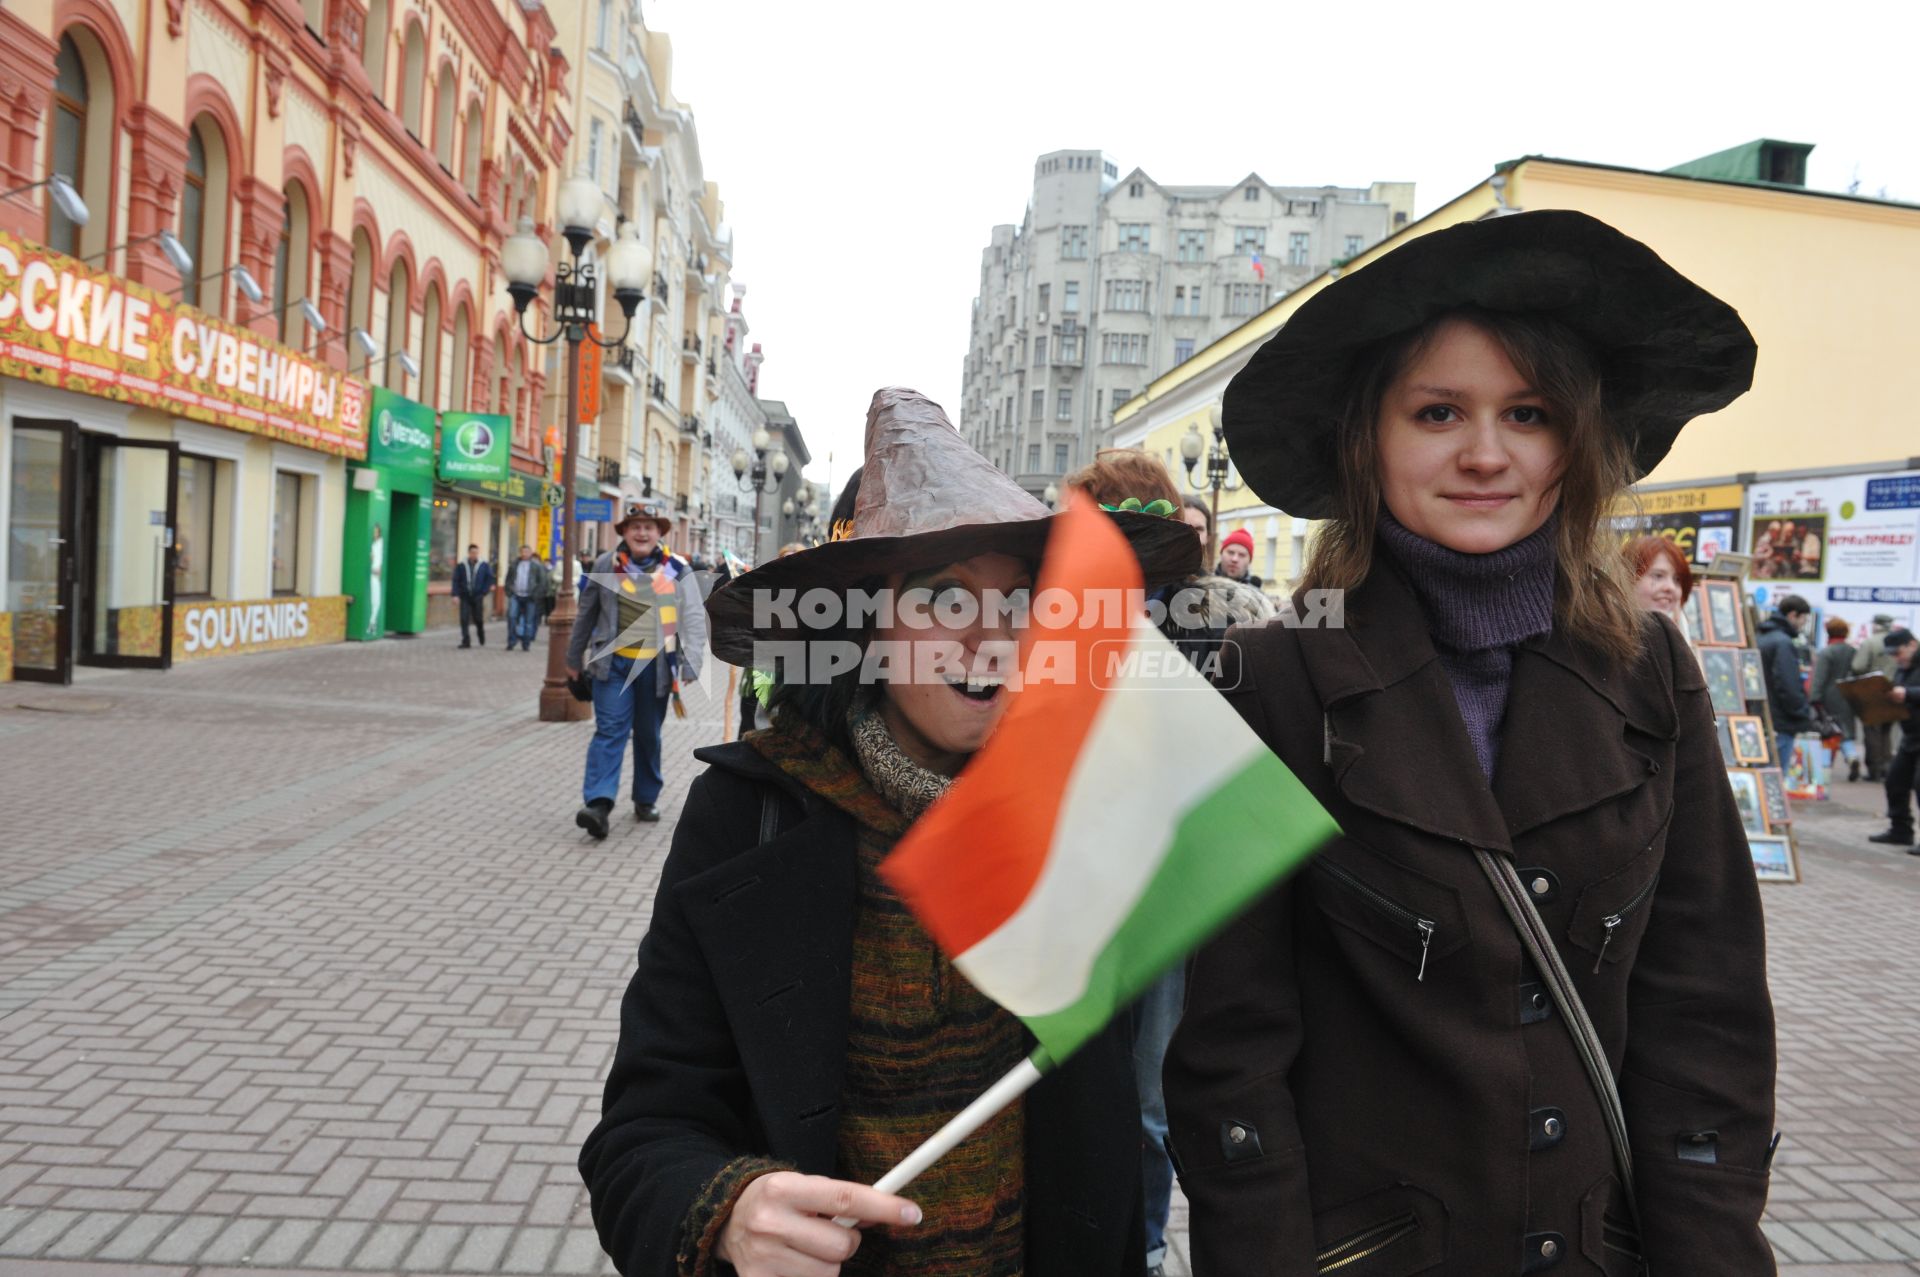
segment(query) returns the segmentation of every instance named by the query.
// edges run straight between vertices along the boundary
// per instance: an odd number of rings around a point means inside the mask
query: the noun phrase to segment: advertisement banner
[[[367,446],[367,463],[392,471],[431,478],[433,473],[435,413],[430,406],[416,402],[385,388],[375,387],[371,393],[371,430]]]
[[[185,604],[174,607],[173,651],[176,662],[215,656],[282,649],[340,642],[346,637],[347,600],[342,596],[323,597],[279,597],[269,600]]]
[[[504,482],[508,477],[510,466],[510,420],[506,415],[459,412],[442,413],[439,473],[443,480]]]
[[[1821,618],[1837,615],[1860,627],[1878,613],[1892,614],[1899,623],[1913,625],[1920,616],[1920,500],[1920,470],[1797,480],[1754,485],[1749,491],[1749,548],[1754,557],[1750,575],[1754,597],[1765,608],[1773,597],[1790,592],[1806,597]]]
[[[456,480],[448,482],[445,486],[455,491],[466,493],[511,506],[529,509],[545,506],[556,507],[560,504],[560,490],[558,486],[547,482],[538,477],[514,470],[501,481],[484,480],[480,481]]]
[[[0,231],[0,374],[160,411],[355,459],[366,455],[366,386],[323,364],[154,290]]]
[[[1745,493],[1741,484],[1728,484],[1630,494],[1616,506],[1611,522],[1623,542],[1644,535],[1657,535],[1672,540],[1693,565],[1706,566],[1723,550],[1738,551]]]

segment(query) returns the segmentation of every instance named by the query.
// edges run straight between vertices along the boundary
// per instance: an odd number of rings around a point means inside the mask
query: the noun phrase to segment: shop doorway
[[[389,633],[416,634],[426,628],[425,612],[430,513],[420,495],[395,490],[391,502],[391,533],[388,539],[385,568],[387,596],[385,625]]]
[[[172,441],[132,441],[86,432],[70,421],[14,418],[10,486],[7,609],[13,614],[15,676],[23,680],[71,683],[75,664],[166,669],[171,663],[175,502],[178,458]]]

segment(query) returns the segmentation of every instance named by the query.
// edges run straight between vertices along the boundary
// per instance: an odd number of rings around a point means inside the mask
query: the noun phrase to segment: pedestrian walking
[[[471,647],[469,625],[481,646],[485,645],[484,627],[486,608],[494,583],[494,571],[491,563],[481,558],[478,544],[470,544],[467,548],[467,557],[455,566],[450,587],[451,594],[458,601],[461,635],[460,648]]]
[[[1776,1271],[1761,1223],[1771,1153],[1775,1048],[1758,885],[1720,753],[1706,681],[1674,626],[1640,611],[1608,518],[1628,484],[1657,465],[1689,418],[1722,408],[1750,386],[1755,346],[1736,313],[1620,232],[1576,211],[1536,211],[1485,219],[1424,235],[1320,289],[1236,375],[1223,397],[1225,438],[1249,487],[1284,514],[1322,521],[1288,624],[1231,631],[1222,690],[1336,819],[1345,835],[1200,951],[1164,1072],[1172,1140],[1191,1213],[1192,1270],[1212,1277],[1297,1277],[1328,1271],[1477,1277],[1547,1271],[1754,1277]]]
[[[868,416],[863,478],[849,536],[753,568],[712,595],[715,655],[749,665],[759,644],[798,644],[805,654],[855,652],[861,659],[822,682],[790,663],[778,670],[771,729],[696,753],[709,769],[692,783],[626,997],[603,1116],[579,1159],[602,1243],[627,1277],[805,1274],[1136,1277],[1144,1271],[1134,1083],[1121,1026],[1111,1025],[911,1185],[912,1202],[867,1187],[1026,1056],[1030,1042],[1021,1023],[962,979],[876,871],[880,861],[979,748],[1007,705],[993,653],[1016,634],[994,599],[1031,586],[1051,512],[966,445],[938,407],[914,391],[880,390]],[[1154,586],[1188,572],[1199,558],[1190,532],[1167,519],[1118,516]],[[833,597],[924,588],[940,605],[896,608],[872,627],[824,620]],[[960,667],[916,680],[910,661],[862,672],[866,653],[916,651],[922,643],[959,655]],[[871,1225],[863,1232],[833,1227],[835,1215]]]
[[[1758,628],[1757,646],[1763,667],[1778,751],[1779,765],[1784,769],[1793,756],[1795,736],[1816,731],[1821,725],[1804,685],[1795,643],[1811,615],[1811,607],[1803,597],[1795,594],[1780,595],[1774,611]]]
[[[1227,579],[1244,583],[1256,589],[1264,587],[1262,579],[1250,571],[1254,547],[1252,535],[1245,527],[1235,529],[1224,538],[1220,547],[1220,557],[1213,574]]]
[[[1816,656],[1808,694],[1811,703],[1820,707],[1829,719],[1838,736],[1829,734],[1826,739],[1835,743],[1830,746],[1829,768],[1835,767],[1843,757],[1848,766],[1848,780],[1856,783],[1860,778],[1860,761],[1855,740],[1856,720],[1855,711],[1840,689],[1839,682],[1849,676],[1857,650],[1848,640],[1851,628],[1843,618],[1831,617],[1824,623],[1828,641]]]
[[[545,563],[535,557],[531,543],[521,543],[515,564],[509,569],[505,582],[509,636],[507,648],[511,652],[517,640],[523,650],[530,651],[532,641],[546,612],[552,577]]]
[[[1911,630],[1901,627],[1890,630],[1884,637],[1884,646],[1896,663],[1891,698],[1906,709],[1899,744],[1889,764],[1885,784],[1890,827],[1886,832],[1868,837],[1870,842],[1914,848],[1914,804],[1916,789],[1920,787],[1920,644]]]
[[[1893,682],[1897,665],[1894,655],[1886,648],[1886,637],[1895,624],[1894,616],[1882,613],[1871,617],[1871,632],[1857,648],[1851,671],[1856,677],[1877,671]],[[1863,724],[1862,732],[1868,781],[1884,782],[1893,752],[1893,725],[1889,723]]]
[[[663,787],[662,725],[677,688],[697,681],[707,644],[707,617],[701,593],[687,560],[672,553],[664,541],[673,524],[660,503],[629,504],[614,530],[623,540],[619,547],[598,556],[584,584],[565,662],[571,679],[589,673],[596,731],[589,742],[577,825],[598,840],[608,835],[629,739],[634,749],[634,773],[630,792],[637,821],[659,821],[658,799]]]

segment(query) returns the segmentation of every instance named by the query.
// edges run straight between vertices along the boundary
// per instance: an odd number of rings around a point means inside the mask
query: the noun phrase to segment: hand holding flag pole
[[[1031,628],[1021,643],[1025,678],[993,734],[945,795],[918,820],[879,869],[963,977],[1027,1024],[1040,1046],[880,1180],[874,1187],[896,1193],[1102,1030],[1115,1014],[1340,831],[1330,815],[1138,608],[1096,606],[1109,590],[1136,600],[1143,584],[1138,562],[1110,518],[1085,504],[1062,516],[1050,541],[1036,591],[1069,590],[1081,604],[1059,629]]]

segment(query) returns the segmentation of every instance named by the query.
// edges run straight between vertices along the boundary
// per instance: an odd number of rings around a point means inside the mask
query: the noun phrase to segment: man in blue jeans
[[[532,642],[544,613],[550,578],[546,565],[535,557],[531,543],[521,543],[516,562],[508,568],[502,582],[505,587],[509,628],[507,650],[511,651],[517,641],[524,650],[530,651]]]
[[[575,823],[598,840],[607,836],[629,738],[636,757],[631,793],[637,821],[658,821],[657,803],[664,781],[661,759],[661,730],[675,683],[690,684],[697,679],[706,644],[707,626],[702,594],[686,560],[672,554],[664,541],[672,523],[657,503],[631,504],[616,527],[623,543],[596,559],[583,589],[566,659],[569,677],[591,674],[596,730],[587,750],[582,805]]]

